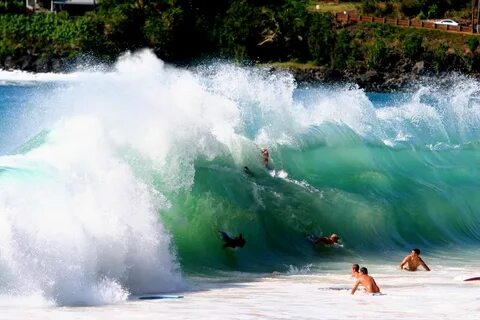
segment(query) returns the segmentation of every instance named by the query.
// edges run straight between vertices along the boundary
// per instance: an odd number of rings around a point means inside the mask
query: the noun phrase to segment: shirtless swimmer
[[[412,249],[411,254],[407,255],[403,260],[400,265],[400,269],[403,270],[412,271],[416,271],[421,264],[426,271],[430,271],[430,269],[420,256],[420,250],[416,248]]]

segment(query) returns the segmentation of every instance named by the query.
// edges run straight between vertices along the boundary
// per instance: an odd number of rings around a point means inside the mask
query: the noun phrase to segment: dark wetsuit
[[[222,240],[224,241],[223,248],[228,248],[226,247],[234,248],[239,247],[243,248],[246,242],[246,240],[244,239],[242,234],[238,234],[240,235],[234,238],[231,238],[227,233],[223,231],[219,231],[222,236]]]

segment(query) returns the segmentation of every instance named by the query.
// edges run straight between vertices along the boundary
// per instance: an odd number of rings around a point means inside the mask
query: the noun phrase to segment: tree
[[[144,33],[148,47],[154,48],[157,55],[164,59],[165,59],[181,56],[183,53],[177,50],[183,47],[176,42],[183,40],[180,37],[179,32],[181,29],[180,25],[183,23],[183,13],[181,9],[177,7],[170,7],[156,14],[151,14],[146,18],[144,26]],[[188,41],[186,38],[182,41]]]
[[[434,3],[434,4],[431,5],[428,10],[428,18],[437,18],[439,14],[439,10],[438,5]]]
[[[279,41],[282,43],[280,48],[284,54],[283,56],[288,59],[296,58],[302,60],[307,60],[309,55],[308,44],[306,38],[308,28],[309,14],[306,10],[307,6],[307,1],[304,0],[296,1],[289,0],[282,6],[280,8],[276,14],[276,20],[278,24],[279,34]]]
[[[246,0],[235,0],[227,11],[223,21],[223,25],[220,30],[219,40],[220,48],[220,52],[227,57],[232,57],[238,60],[243,60],[252,58],[253,49],[260,41],[260,33],[258,11],[251,8]]]
[[[309,49],[313,59],[319,64],[330,64],[332,59],[332,55],[335,37],[333,16],[328,13],[323,14],[317,14],[313,15],[311,20],[309,29],[307,37]]]

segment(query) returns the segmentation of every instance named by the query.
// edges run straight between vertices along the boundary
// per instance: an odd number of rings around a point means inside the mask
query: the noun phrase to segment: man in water
[[[222,248],[224,249],[228,247],[233,248],[239,247],[243,248],[246,243],[246,241],[241,233],[237,237],[233,238],[230,237],[227,233],[223,231],[219,231],[222,236],[222,240],[224,241],[223,247]]]
[[[307,237],[313,244],[317,245],[321,243],[326,245],[330,245],[334,244],[338,242],[339,238],[335,233],[333,233],[328,237],[320,237],[312,235],[307,236]]]
[[[251,177],[254,177],[254,173],[247,167],[249,166],[244,166],[243,170],[245,174],[246,174]]]
[[[263,162],[266,168],[267,166],[268,168],[269,160],[269,154],[268,149],[264,148],[262,148],[261,151]]]
[[[353,264],[351,270],[351,276],[354,278],[358,278],[360,274],[359,272],[359,268],[360,268],[358,264]]]
[[[415,248],[411,250],[411,254],[407,255],[403,260],[400,265],[400,269],[403,270],[412,271],[416,271],[421,264],[426,271],[430,271],[430,269],[420,256],[420,250],[416,248]]]
[[[365,287],[365,291],[369,293],[376,293],[380,292],[380,290],[375,281],[373,277],[369,276],[367,268],[363,267],[360,270],[359,275],[355,284],[351,291],[352,296],[353,295],[357,289],[360,284],[364,286]]]

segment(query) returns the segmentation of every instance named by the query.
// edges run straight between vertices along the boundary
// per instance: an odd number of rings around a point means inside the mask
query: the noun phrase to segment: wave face
[[[37,293],[59,304],[106,303],[123,299],[129,293],[175,290],[182,286],[179,264],[184,272],[200,273],[215,270],[267,271],[316,256],[321,260],[372,252],[404,251],[414,246],[425,248],[447,248],[453,245],[479,245],[480,170],[480,103],[476,98],[479,82],[453,75],[449,83],[420,85],[413,94],[367,94],[354,86],[297,88],[292,75],[226,64],[209,64],[188,71],[166,66],[147,51],[122,57],[112,70],[93,70],[61,75],[0,73],[1,95],[11,97],[13,91],[23,92],[1,106],[4,154],[0,159],[0,290],[7,294]],[[314,248],[305,239],[306,233],[327,234],[332,231],[342,236],[343,248]],[[222,250],[218,230],[244,234],[248,244],[241,251]],[[259,150],[262,146],[270,150],[272,171],[263,167]],[[253,176],[244,173],[243,166],[248,166]]]

